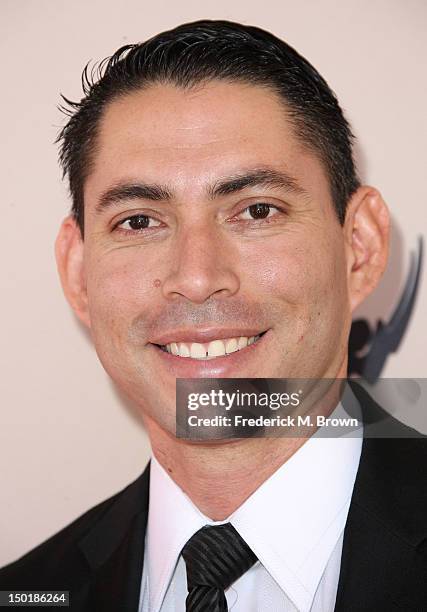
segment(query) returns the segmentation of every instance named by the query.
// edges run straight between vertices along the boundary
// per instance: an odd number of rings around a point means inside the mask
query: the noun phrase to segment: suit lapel
[[[396,601],[405,585],[405,576],[414,559],[415,549],[397,535],[389,531],[384,522],[369,511],[360,491],[356,491],[352,500],[344,533],[343,551],[335,612],[359,612],[363,610],[389,611],[400,609]]]
[[[148,513],[149,481],[149,463],[141,476],[121,493],[107,511],[90,531],[78,544],[91,568],[91,577],[88,592],[84,596],[87,603],[86,609],[92,612],[127,612],[134,612],[138,610],[144,554],[144,544]]]
[[[426,483],[423,473],[426,454],[426,439],[414,439],[413,432],[385,413],[362,388],[351,385],[361,405],[364,423],[372,424],[386,421],[387,431],[394,439],[364,438],[361,457],[344,534],[342,558],[335,612],[359,612],[363,610],[375,610],[379,612],[397,610],[421,610],[426,603],[422,601],[424,590],[413,583],[414,569],[421,567],[417,548],[427,534],[425,511]],[[426,571],[425,562],[420,561]]]

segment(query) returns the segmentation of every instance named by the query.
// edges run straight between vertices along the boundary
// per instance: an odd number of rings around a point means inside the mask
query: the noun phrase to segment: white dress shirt
[[[333,612],[338,584],[344,530],[361,452],[363,429],[362,423],[351,437],[334,438],[318,436],[323,428],[310,438],[275,472],[226,520],[215,522],[202,514],[153,456],[150,467],[149,512],[145,543],[139,612],[184,612],[187,593],[185,562],[179,554],[187,541],[203,526],[230,522],[251,548],[259,560],[225,592],[229,610],[235,612]],[[347,416],[340,403],[331,416]]]

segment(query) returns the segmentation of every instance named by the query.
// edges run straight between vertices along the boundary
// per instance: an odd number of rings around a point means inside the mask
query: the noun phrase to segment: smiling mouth
[[[255,336],[248,337],[244,336],[236,337],[225,339],[215,339],[208,343],[186,342],[173,342],[165,345],[153,344],[161,350],[177,357],[190,358],[200,360],[209,360],[221,357],[225,357],[236,352],[243,350],[249,346],[256,343],[266,332],[267,330]]]

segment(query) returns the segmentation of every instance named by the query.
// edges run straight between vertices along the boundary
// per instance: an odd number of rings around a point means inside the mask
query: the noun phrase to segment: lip
[[[265,331],[265,329],[245,328],[223,328],[219,329],[211,328],[192,328],[185,330],[176,330],[172,332],[167,332],[150,341],[151,344],[164,345],[174,342],[189,342],[206,343],[218,339],[226,339],[243,336],[248,337],[255,336]]]
[[[182,357],[173,355],[159,348],[156,344],[152,343],[150,347],[161,365],[166,369],[169,374],[176,378],[218,378],[247,377],[245,373],[253,369],[255,357],[262,364],[262,357],[269,339],[270,334],[270,330],[266,330],[264,334],[254,343],[240,350],[223,357],[218,357],[208,360],[200,360],[189,357]],[[250,335],[257,335],[252,329]],[[211,336],[215,339],[219,336]],[[247,335],[245,332],[240,335]],[[192,340],[195,337],[193,333]]]

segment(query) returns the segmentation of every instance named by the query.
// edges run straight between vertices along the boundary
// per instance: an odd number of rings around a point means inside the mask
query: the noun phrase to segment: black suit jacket
[[[359,385],[351,384],[359,400],[367,429],[381,421],[386,426],[391,439],[364,438],[360,461],[345,529],[342,558],[335,612],[426,612],[427,606],[427,437],[416,437],[414,432],[386,414]],[[149,491],[149,466],[131,485],[92,508],[69,525],[21,558],[0,570],[0,590],[70,590],[70,611],[75,612],[137,612],[140,593]]]

